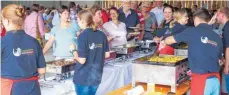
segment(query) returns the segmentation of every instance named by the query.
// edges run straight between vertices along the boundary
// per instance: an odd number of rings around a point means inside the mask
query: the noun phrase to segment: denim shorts
[[[227,93],[229,93],[229,74],[225,75],[225,80]]]
[[[98,86],[87,86],[75,84],[75,88],[76,92],[77,95],[95,95],[97,90]]]

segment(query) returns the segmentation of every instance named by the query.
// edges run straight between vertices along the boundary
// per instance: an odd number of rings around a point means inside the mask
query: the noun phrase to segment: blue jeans
[[[225,80],[227,93],[229,93],[229,74],[225,75]]]
[[[216,77],[212,77],[214,78],[208,78],[206,81],[204,93],[204,95],[220,95],[220,82],[218,78]]]
[[[75,88],[76,92],[77,95],[95,95],[97,90],[98,86],[87,86],[79,85],[75,84]]]

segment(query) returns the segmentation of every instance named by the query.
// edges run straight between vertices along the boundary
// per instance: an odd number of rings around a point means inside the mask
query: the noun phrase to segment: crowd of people
[[[191,95],[219,95],[221,86],[220,83],[221,78],[220,73],[225,74],[226,88],[229,93],[229,7],[223,7],[217,10],[212,11],[193,5],[192,9],[186,8],[182,8],[181,4],[178,6],[172,6],[161,1],[153,1],[155,2],[144,1],[140,2],[136,1],[123,1],[121,8],[112,7],[106,10],[102,8],[98,5],[94,5],[88,9],[83,9],[71,1],[68,6],[63,5],[58,9],[54,8],[46,8],[38,4],[32,4],[31,9],[14,4],[10,4],[4,7],[1,11],[1,65],[2,69],[1,76],[1,95],[41,95],[40,89],[38,81],[38,77],[44,74],[46,66],[44,56],[50,48],[53,48],[53,56],[55,56],[55,60],[64,59],[74,59],[76,66],[73,80],[77,95],[95,95],[97,89],[101,81],[104,63],[104,59],[110,56],[109,52],[112,47],[123,45],[128,43],[128,41],[139,40],[152,40],[159,44],[158,52],[161,54],[173,55],[175,50],[179,43],[186,43],[188,46],[188,51],[189,67],[192,73],[191,88]],[[224,63],[223,72],[220,72],[220,63]],[[50,34],[46,42],[44,34]]]

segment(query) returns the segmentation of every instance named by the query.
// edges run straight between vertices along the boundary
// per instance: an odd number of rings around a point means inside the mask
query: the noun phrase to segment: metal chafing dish
[[[142,49],[139,50],[146,50],[144,49],[149,50],[154,50],[156,45],[155,41],[151,40],[147,40],[143,41],[139,41],[136,43],[140,46],[138,47]]]
[[[187,44],[182,43],[182,44],[178,46],[178,48],[174,50],[174,55],[179,56],[183,56],[187,57],[188,55],[188,48]]]
[[[184,58],[180,60],[175,62],[159,62],[149,61],[152,56],[154,55],[149,55],[135,60],[135,61],[132,65],[132,78],[133,82],[142,82],[147,83],[151,81],[155,83],[156,84],[166,85],[170,85],[171,87],[171,92],[176,92],[176,85],[190,78],[189,77],[187,74],[188,68],[187,66],[188,60],[186,57],[182,57]],[[169,55],[161,55],[160,57],[168,57]],[[170,55],[171,56],[173,56],[174,55]]]
[[[55,79],[56,81],[60,81],[68,78],[72,76],[71,72],[75,70],[75,62],[72,60],[68,60],[60,59],[62,60],[58,60],[47,62],[46,67],[46,72],[48,73],[55,74]]]
[[[130,54],[134,52],[137,46],[137,45],[133,43],[128,43],[130,44],[126,44],[119,46],[112,47],[112,49],[114,52],[115,50],[117,54]]]
[[[47,62],[46,67],[46,72],[49,73],[61,74],[72,71],[75,69],[75,62],[73,61],[66,61],[63,59],[59,60],[58,60]]]
[[[180,49],[175,49],[174,51],[174,55],[179,56],[188,56],[188,49],[182,48],[178,48]]]

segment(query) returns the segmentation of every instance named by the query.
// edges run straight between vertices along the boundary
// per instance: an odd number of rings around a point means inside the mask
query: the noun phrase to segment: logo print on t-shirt
[[[102,48],[103,46],[103,44],[99,44],[91,43],[93,44],[89,45],[89,49],[92,50],[98,48]]]
[[[205,44],[210,44],[214,46],[217,46],[217,43],[214,41],[209,40],[208,37],[201,37],[201,42]]]
[[[206,43],[204,44],[208,43],[208,38],[206,37],[203,38],[202,36],[201,39],[202,43]]]
[[[28,55],[33,55],[34,54],[34,50],[33,49],[29,49],[23,50],[19,48],[15,49],[17,50],[13,49],[13,52],[14,56],[18,56],[16,57],[27,54]]]
[[[95,43],[92,43],[92,45],[89,45],[89,49],[93,50],[95,47]]]
[[[14,56],[18,56],[17,57],[21,55],[21,49],[19,48],[17,48],[15,52],[14,48],[13,51]]]

